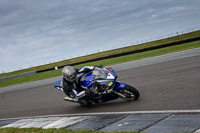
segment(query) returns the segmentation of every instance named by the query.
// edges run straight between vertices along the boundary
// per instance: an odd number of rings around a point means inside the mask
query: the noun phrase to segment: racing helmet
[[[65,66],[62,71],[63,78],[68,81],[72,83],[74,83],[76,79],[77,75],[75,69],[71,66]]]

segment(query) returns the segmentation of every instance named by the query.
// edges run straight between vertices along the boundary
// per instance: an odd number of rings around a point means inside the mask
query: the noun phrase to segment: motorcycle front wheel
[[[131,101],[136,100],[140,97],[140,94],[138,90],[132,86],[131,86],[127,84],[124,85],[126,86],[117,93],[120,93],[122,95],[120,97],[125,100]]]

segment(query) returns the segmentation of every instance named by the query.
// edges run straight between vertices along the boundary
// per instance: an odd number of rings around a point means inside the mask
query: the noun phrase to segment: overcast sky
[[[146,41],[155,40],[159,37],[167,37],[172,35],[176,35],[176,32],[183,33],[200,29],[200,0],[50,0],[0,0],[0,73],[5,72],[12,71],[33,66],[41,65],[46,63],[59,61],[61,60],[94,53],[100,51],[132,45]]]

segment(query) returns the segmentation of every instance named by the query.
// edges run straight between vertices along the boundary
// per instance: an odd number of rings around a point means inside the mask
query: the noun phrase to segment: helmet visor
[[[65,78],[66,80],[72,82],[72,83],[75,82],[76,76],[75,72],[74,74],[70,75],[67,75]]]
[[[69,79],[74,79],[75,78],[75,74],[73,74],[69,76]]]

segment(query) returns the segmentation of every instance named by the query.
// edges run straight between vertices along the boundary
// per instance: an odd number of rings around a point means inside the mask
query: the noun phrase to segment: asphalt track
[[[131,102],[120,99],[102,104],[96,105],[89,107],[81,107],[77,104],[64,101],[63,98],[65,96],[63,92],[56,90],[51,82],[43,84],[36,86],[26,87],[29,89],[17,89],[13,91],[5,91],[0,94],[0,119],[7,118],[37,116],[47,115],[66,114],[86,113],[111,112],[133,111],[166,110],[191,110],[200,109],[200,65],[200,54],[192,56],[189,54],[185,54],[185,56],[181,58],[177,58],[164,61],[155,59],[158,62],[137,66],[139,67],[127,67],[123,69],[117,71],[119,78],[118,80],[122,81],[135,87],[139,90],[141,97],[136,101]]]

